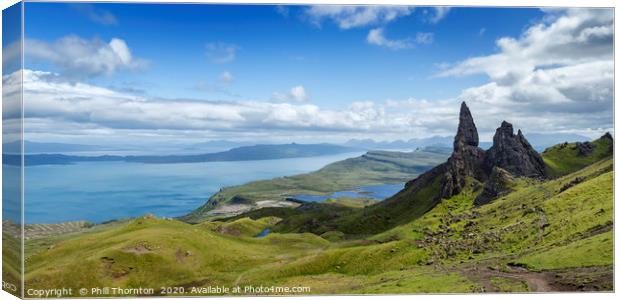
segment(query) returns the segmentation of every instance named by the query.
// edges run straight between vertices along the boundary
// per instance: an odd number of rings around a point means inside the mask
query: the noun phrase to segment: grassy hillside
[[[547,166],[548,175],[552,177],[559,177],[574,172],[599,160],[611,157],[613,154],[613,140],[604,136],[590,143],[593,147],[591,153],[580,153],[578,146],[578,143],[565,143],[554,146],[547,149],[541,154]]]
[[[238,186],[224,188],[210,198],[208,202],[181,220],[195,223],[217,215],[212,210],[227,206],[238,205],[257,208],[261,206],[261,201],[268,201],[270,206],[274,206],[274,202],[283,202],[289,197],[300,194],[317,195],[324,195],[335,192],[351,189],[357,186],[404,182],[416,177],[427,170],[444,161],[448,155],[421,151],[404,153],[403,152],[371,151],[364,155],[330,164],[319,170],[311,173],[252,182]],[[231,214],[239,213],[233,209]]]
[[[18,226],[11,222],[3,222],[2,247],[2,280],[10,285],[2,288],[4,290],[16,296],[20,296],[21,286],[21,269],[22,271],[21,262],[21,242],[19,236],[19,228],[8,228]]]
[[[312,227],[312,232],[319,234],[329,231],[340,231],[352,237],[379,233],[399,225],[407,223],[421,217],[435,206],[442,200],[438,197],[443,171],[439,169],[426,173],[425,185],[409,184],[400,192],[386,200],[342,216],[333,216],[328,218],[317,227],[307,223],[317,218],[311,218],[305,223],[301,223],[301,218],[294,216],[287,218],[276,228],[286,232],[301,232],[303,228]],[[609,159],[613,153],[613,142],[610,137],[605,136],[590,143],[561,144],[547,149],[543,155],[549,173],[551,178],[556,178],[579,170],[601,160]],[[477,195],[482,191],[483,183],[470,178],[472,189],[471,193]],[[521,185],[532,180],[519,179],[511,189],[519,189],[519,181]],[[584,178],[579,177],[563,188],[565,189],[584,180]],[[588,151],[584,153],[580,151],[579,144]],[[460,197],[467,196],[465,191]]]
[[[305,209],[271,208],[251,212],[249,216],[192,225],[178,221],[144,217],[87,233],[58,238],[35,251],[27,251],[26,283],[29,288],[116,286],[135,287],[183,286],[188,288],[219,285],[308,286],[312,294],[339,293],[418,293],[439,292],[609,290],[613,289],[613,159],[606,159],[554,180],[519,179],[515,181],[514,191],[484,206],[473,206],[473,200],[480,191],[479,184],[472,179],[461,194],[444,200],[412,221],[396,220],[391,229],[364,236],[346,236],[336,230],[326,231],[319,236],[312,233],[272,233],[264,237],[254,237],[265,228],[281,231],[292,229],[304,231],[303,224],[314,222],[325,224],[340,213],[343,217],[365,211],[337,204],[310,204]],[[28,241],[26,246],[47,244],[36,239]]]

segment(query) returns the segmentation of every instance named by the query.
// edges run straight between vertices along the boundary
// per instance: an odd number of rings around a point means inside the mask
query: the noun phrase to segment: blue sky
[[[613,84],[612,39],[613,15],[610,10],[561,9],[549,11],[532,8],[484,8],[293,6],[26,3],[26,69],[35,72],[26,76],[31,83],[46,83],[26,90],[42,95],[38,106],[25,107],[27,116],[33,119],[30,129],[32,139],[77,142],[107,141],[112,139],[162,141],[169,139],[273,139],[275,135],[283,141],[339,141],[350,137],[389,140],[453,134],[459,101],[469,101],[484,139],[488,140],[501,120],[508,117],[519,128],[546,133],[575,133],[595,136],[611,128],[613,123],[611,110]],[[65,96],[50,94],[62,84],[72,88]],[[580,68],[593,70],[593,77],[578,76]],[[579,119],[599,121],[566,121],[576,115]],[[120,105],[127,107],[122,111],[111,111]],[[51,123],[61,130],[49,132]],[[70,93],[77,101],[65,101]]]
[[[288,16],[283,15],[273,6],[193,5],[87,4],[88,10],[111,13],[117,21],[113,24],[102,24],[94,21],[77,5],[61,5],[50,3],[26,3],[26,37],[51,42],[70,34],[89,39],[97,37],[105,41],[121,37],[131,48],[133,55],[148,60],[148,66],[141,70],[90,79],[99,84],[120,87],[128,85],[158,97],[175,98],[252,99],[269,100],[274,91],[283,91],[301,84],[318,104],[338,107],[357,100],[415,97],[428,99],[454,97],[464,88],[485,82],[484,75],[464,78],[433,78],[439,64],[458,61],[469,57],[493,53],[496,38],[506,35],[518,35],[528,23],[542,17],[539,9],[452,9],[446,17],[434,25],[424,18],[425,11],[432,13],[432,8],[417,8],[411,15],[400,18],[386,26],[386,33],[395,38],[415,36],[417,32],[433,33],[432,44],[417,45],[411,49],[393,50],[366,43],[366,36],[371,25],[342,30],[335,22],[325,21],[319,26],[307,20],[303,13],[304,7],[289,7]],[[234,60],[228,63],[213,63],[206,55],[205,45],[210,43],[224,43],[238,46]],[[227,92],[196,88],[201,83],[216,84],[221,73],[228,71],[234,76],[234,82],[225,86]],[[28,67],[63,72],[53,66],[28,61]],[[63,22],[49,22],[51,14]]]

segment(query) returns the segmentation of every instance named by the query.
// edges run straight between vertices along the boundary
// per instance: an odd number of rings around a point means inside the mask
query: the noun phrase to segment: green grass
[[[582,240],[578,240],[567,245],[552,248],[525,256],[517,260],[518,263],[524,264],[533,270],[540,270],[570,268],[596,266],[604,266],[613,264],[613,235],[611,231],[588,238]]]
[[[491,284],[495,287],[501,292],[530,292],[528,285],[524,282],[520,280],[510,278],[502,277],[492,277],[490,280]]]
[[[154,287],[173,285],[180,285],[202,280],[223,284],[231,284],[239,273],[258,265],[263,265],[279,261],[282,255],[293,257],[302,253],[326,247],[329,243],[320,237],[310,234],[287,235],[283,234],[273,234],[263,238],[253,238],[217,233],[202,225],[191,225],[177,221],[147,218],[140,218],[128,224],[104,231],[71,238],[31,257],[26,268],[26,282],[30,288],[74,287],[72,288],[101,286]]]
[[[14,291],[7,288],[2,288],[6,291],[16,296],[20,296],[19,294],[21,290],[21,269],[22,271],[21,262],[22,262],[21,255],[21,244],[20,239],[12,236],[8,232],[3,232],[2,237],[2,280],[15,286],[16,290]],[[6,227],[11,225],[2,225]]]
[[[356,208],[361,208],[374,204],[375,204],[379,201],[373,199],[365,198],[359,198],[343,197],[340,197],[336,198],[331,198],[324,201],[324,203],[341,205]]]
[[[552,177],[559,177],[576,171],[595,162],[599,161],[605,158],[610,158],[613,154],[613,141],[602,138],[591,142],[595,147],[592,154],[585,156],[579,156],[577,148],[575,146],[576,143],[569,143],[556,145],[545,150],[542,154],[543,159],[547,167],[548,175]]]
[[[331,242],[336,242],[340,241],[344,239],[345,235],[343,232],[337,231],[329,231],[319,235],[323,238]]]
[[[473,201],[482,189],[479,182],[469,178],[461,194],[440,201],[434,198],[439,188],[439,178],[434,178],[429,185],[413,193],[409,190],[403,191],[390,202],[361,208],[334,203],[310,203],[297,208],[264,208],[235,217],[191,225],[180,221],[145,217],[100,228],[96,226],[84,233],[27,241],[26,283],[28,288],[115,286],[134,287],[234,285],[310,286],[312,294],[355,294],[479,292],[483,285],[469,274],[473,269],[490,267],[507,272],[509,263],[523,264],[533,271],[613,265],[613,159],[603,159],[551,180],[514,179],[512,192],[484,206],[474,206]],[[500,291],[517,292],[528,291],[524,281],[495,275],[488,280]],[[253,237],[268,226],[276,232],[261,238]]]
[[[205,226],[209,226],[211,230],[218,232],[223,233],[230,235],[237,236],[253,237],[257,235],[266,228],[274,225],[278,223],[280,219],[276,217],[266,217],[255,220],[246,217],[229,222],[206,222]]]
[[[442,272],[434,271],[432,272],[417,274],[407,274],[403,271],[399,276],[391,280],[385,280],[388,274],[383,275],[385,282],[370,283],[365,287],[355,291],[356,293],[365,294],[396,294],[419,293],[430,293],[481,292],[481,287],[457,272],[446,273]]]
[[[406,188],[387,200],[356,210],[352,210],[347,213],[334,213],[332,209],[328,209],[329,216],[319,217],[321,213],[315,214],[311,217],[300,215],[291,215],[283,220],[284,225],[286,222],[297,224],[293,227],[276,227],[276,229],[299,232],[306,228],[317,234],[321,234],[328,231],[337,231],[344,232],[348,238],[358,238],[382,232],[401,224],[405,224],[424,215],[429,210],[433,208],[439,201],[438,196],[440,177],[435,177],[430,185],[413,192],[411,187]],[[320,226],[313,226],[312,222],[321,219]]]

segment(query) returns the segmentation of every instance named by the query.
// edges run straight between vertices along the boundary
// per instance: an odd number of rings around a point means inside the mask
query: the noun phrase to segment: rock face
[[[459,124],[454,142],[454,150],[447,162],[437,167],[436,171],[443,171],[440,193],[440,198],[448,198],[461,192],[466,183],[466,178],[470,177],[482,182],[486,182],[482,198],[476,200],[476,204],[486,204],[503,192],[502,183],[509,177],[523,177],[542,178],[546,177],[546,167],[541,157],[529,143],[520,130],[515,135],[512,124],[504,121],[496,131],[493,140],[493,146],[486,151],[478,147],[479,141],[477,130],[473,118],[467,105],[463,102],[460,109]]]
[[[455,138],[453,153],[446,163],[444,175],[442,179],[440,193],[442,198],[447,198],[460,193],[465,184],[465,178],[469,176],[482,180],[486,178],[482,168],[485,156],[485,151],[478,147],[479,140],[477,130],[471,114],[467,106],[464,101],[461,106],[459,118],[459,124]]]
[[[459,124],[455,138],[454,143],[454,149],[459,148],[465,146],[472,146],[477,147],[479,143],[478,133],[470,111],[465,102],[464,101],[461,105],[459,117]]]
[[[493,146],[487,152],[485,164],[485,168],[489,172],[496,166],[502,168],[515,176],[543,178],[546,176],[546,167],[542,158],[539,153],[534,150],[522,133],[520,129],[516,135],[513,133],[513,127],[510,123],[503,121],[500,127],[497,129],[493,139]]]

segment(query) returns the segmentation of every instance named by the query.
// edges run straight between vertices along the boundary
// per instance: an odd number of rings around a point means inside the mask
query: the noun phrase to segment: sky
[[[390,140],[455,135],[460,101],[468,102],[483,140],[489,140],[503,119],[528,133],[573,133],[594,137],[613,130],[613,10],[597,9],[475,8],[380,6],[327,6],[110,4],[25,3],[25,128],[27,140],[92,144],[128,144],[195,143],[220,139],[265,142],[342,142],[354,137]],[[5,83],[17,82],[10,74],[3,77]]]

